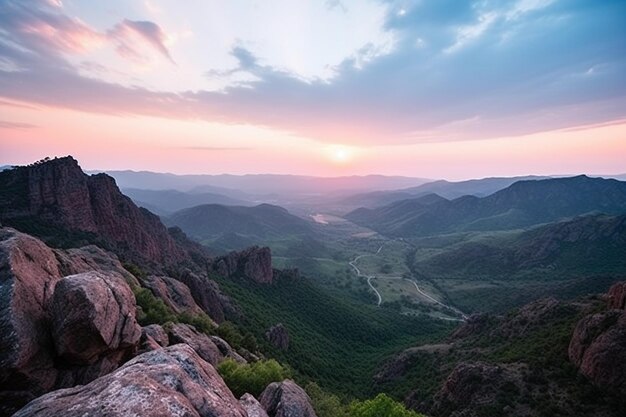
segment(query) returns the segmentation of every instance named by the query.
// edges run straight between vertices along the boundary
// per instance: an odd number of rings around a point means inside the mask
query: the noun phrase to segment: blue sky
[[[626,1],[552,0],[484,1],[439,0],[399,1],[169,1],[4,0],[0,5],[0,97],[7,103],[41,106],[51,112],[62,110],[122,117],[152,117],[164,121],[194,121],[259,131],[246,135],[240,147],[278,146],[267,135],[292,140],[308,146],[314,144],[360,148],[512,138],[591,125],[620,123],[626,116]],[[0,118],[4,130],[24,130],[25,125],[39,126],[37,117],[20,113],[7,104]],[[218,147],[212,140],[193,139],[186,146]]]

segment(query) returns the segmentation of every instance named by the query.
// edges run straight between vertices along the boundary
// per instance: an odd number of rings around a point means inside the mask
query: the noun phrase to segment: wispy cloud
[[[5,121],[0,120],[0,129],[8,129],[17,130],[28,129],[37,128],[38,126],[32,124],[26,123],[15,122]]]
[[[232,44],[233,67],[217,70],[203,67],[198,73],[226,79],[229,83],[221,90],[198,89],[167,92],[135,86],[127,87],[80,74],[78,64],[71,64],[63,57],[99,42],[111,42],[127,59],[142,59],[145,47],[173,63],[163,30],[157,23],[124,19],[104,34],[96,31],[78,19],[62,15],[60,10],[5,1],[0,6],[0,58],[15,63],[16,71],[0,71],[0,96],[13,100],[108,114],[145,114],[168,118],[204,120],[233,124],[253,124],[332,143],[396,144],[438,140],[445,141],[522,135],[545,130],[569,128],[579,125],[609,122],[626,117],[626,32],[622,16],[626,15],[626,2],[521,0],[516,2],[439,0],[410,3],[390,1],[383,29],[397,40],[389,51],[369,53],[366,46],[333,68],[333,79],[305,79],[283,68],[270,65],[243,43]],[[601,66],[602,71],[592,71],[586,76],[573,76]]]
[[[117,45],[116,49],[120,55],[129,59],[142,61],[146,59],[136,46],[141,41],[145,42],[169,61],[173,64],[175,64],[166,45],[165,47],[166,36],[162,29],[155,23],[148,21],[133,21],[125,19],[107,32],[108,37],[112,39]]]

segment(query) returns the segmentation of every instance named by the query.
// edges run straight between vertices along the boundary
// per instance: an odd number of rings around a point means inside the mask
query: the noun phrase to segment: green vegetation
[[[237,398],[248,392],[258,398],[262,391],[272,382],[278,382],[290,377],[290,372],[276,361],[272,359],[259,361],[249,364],[241,364],[232,359],[225,359],[218,367],[219,372],[228,386]]]
[[[240,330],[254,334],[259,342],[262,351],[291,366],[299,381],[314,380],[325,389],[352,396],[365,397],[370,394],[371,379],[378,365],[390,355],[403,349],[438,338],[448,332],[455,325],[426,318],[409,317],[344,297],[340,298],[318,287],[307,279],[282,279],[271,285],[261,285],[245,280],[214,277],[224,292],[235,300],[242,310],[242,318],[236,322]],[[274,349],[266,340],[264,334],[266,330],[277,323],[283,323],[289,332],[290,346],[286,352]]]
[[[156,298],[150,290],[145,288],[135,286],[133,289],[138,307],[137,321],[142,325],[157,324],[164,324],[168,322],[177,322],[178,318],[160,298]]]
[[[417,413],[406,409],[404,405],[396,401],[384,394],[379,394],[373,399],[362,401],[357,401],[352,403],[349,408],[349,417],[419,417],[423,417],[423,415]]]

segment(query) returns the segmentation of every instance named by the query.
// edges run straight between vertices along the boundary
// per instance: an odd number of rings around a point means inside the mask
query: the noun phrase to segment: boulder
[[[250,394],[246,393],[240,399],[240,403],[246,412],[248,417],[269,417],[267,413],[260,403]]]
[[[141,329],[136,320],[136,306],[134,296],[130,288],[122,278],[116,275],[92,271],[63,278],[57,283],[54,293],[51,311],[51,329],[57,354],[67,363],[79,365],[90,365],[105,355],[113,351],[132,350],[137,344],[141,335]]]
[[[52,341],[47,325],[49,317],[47,311],[56,284],[61,278],[54,252],[39,240],[9,228],[0,228],[0,391],[4,391],[0,403],[0,413],[8,414],[13,408],[23,405],[23,401],[47,391],[53,387],[56,377],[56,371],[53,366]]]
[[[38,398],[16,413],[14,417],[43,417],[62,416],[66,417],[103,416],[113,417],[134,416],[152,417],[161,416],[191,416],[248,417],[244,408],[234,397],[214,368],[198,356],[196,352],[187,345],[181,344],[149,352],[136,357],[112,373],[97,379],[87,385],[55,391]]]
[[[189,288],[184,283],[169,277],[151,275],[141,281],[143,286],[147,288],[158,298],[162,299],[167,306],[176,314],[185,313],[196,315],[204,312],[196,303]]]
[[[123,277],[126,282],[130,285],[139,286],[139,282],[136,277],[126,270],[121,263],[118,257],[113,253],[94,245],[90,245],[79,248],[72,248],[64,250],[54,250],[60,265],[59,266],[63,276],[73,275],[85,272],[96,270],[104,272],[113,272]]]
[[[200,357],[214,366],[217,366],[224,358],[224,357],[214,342],[206,334],[198,332],[194,327],[186,324],[178,323],[168,327],[169,344],[171,345],[183,343],[192,347]]]
[[[259,401],[270,417],[316,417],[310,398],[304,390],[294,382],[290,380],[281,381],[269,384],[260,396]]]
[[[266,333],[265,332],[266,337],[272,345],[278,349],[285,351],[289,348],[289,335],[287,329],[280,323],[270,328]]]

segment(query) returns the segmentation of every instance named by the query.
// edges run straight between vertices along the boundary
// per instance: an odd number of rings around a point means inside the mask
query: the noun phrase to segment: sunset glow
[[[23,164],[45,156],[72,154],[88,169],[122,168],[188,173],[288,173],[326,176],[376,173],[454,179],[494,175],[590,173],[605,174],[626,172],[626,25],[622,24],[626,9],[624,2],[571,2],[565,1],[466,2],[450,13],[449,1],[319,2],[297,3],[277,0],[252,6],[243,1],[224,2],[114,1],[103,3],[80,1],[9,0],[0,4],[0,164]]]

